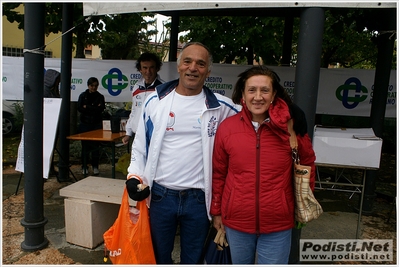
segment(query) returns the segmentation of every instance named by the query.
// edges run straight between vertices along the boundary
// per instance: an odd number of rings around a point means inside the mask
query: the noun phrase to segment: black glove
[[[130,179],[129,179],[125,182],[129,197],[133,200],[137,201],[141,201],[147,198],[150,194],[150,189],[148,185],[145,189],[141,190],[143,191],[138,191],[137,185],[141,183],[140,182],[138,179],[132,178]]]

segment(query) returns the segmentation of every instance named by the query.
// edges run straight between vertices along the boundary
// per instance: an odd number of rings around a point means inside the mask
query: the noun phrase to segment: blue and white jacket
[[[166,131],[168,119],[172,104],[172,93],[178,84],[179,80],[175,80],[157,86],[156,91],[149,95],[144,103],[137,130],[132,146],[131,161],[128,170],[128,177],[134,176],[138,176],[142,179],[144,184],[152,186],[156,173],[158,160],[163,140],[164,135]],[[212,180],[212,155],[216,130],[221,122],[226,118],[237,113],[241,110],[241,106],[234,104],[230,98],[214,93],[208,88],[204,86],[203,88],[206,98],[203,108],[201,121],[204,170],[204,178],[206,205],[209,219],[212,219],[209,213],[211,200]],[[150,206],[150,196],[146,201]]]

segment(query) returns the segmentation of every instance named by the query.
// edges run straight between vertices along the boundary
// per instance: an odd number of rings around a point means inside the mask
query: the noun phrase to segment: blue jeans
[[[204,244],[206,239],[210,224],[207,215],[205,200],[205,193],[200,189],[191,189],[180,191],[168,189],[154,182],[151,191],[150,221],[153,246],[157,264],[173,264],[171,255],[174,247],[174,242],[177,228],[180,224],[180,241],[181,247],[180,264],[198,264],[200,260]]]
[[[225,226],[226,233],[226,237],[230,247],[233,264],[255,264],[255,255],[257,252],[257,264],[287,264],[290,252],[291,238],[291,229],[283,231],[266,234],[250,234],[238,231]]]

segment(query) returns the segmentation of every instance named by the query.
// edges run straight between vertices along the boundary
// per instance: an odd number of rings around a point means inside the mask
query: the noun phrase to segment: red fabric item
[[[112,227],[103,234],[105,248],[109,251],[109,257],[113,264],[156,264],[153,248],[150,229],[149,214],[148,208],[145,201],[138,201],[136,207],[140,212],[137,223],[133,223],[130,218],[129,209],[129,201],[126,187],[125,187],[118,216]]]
[[[211,215],[222,215],[223,224],[236,230],[248,233],[268,233],[286,230],[294,227],[294,199],[292,169],[292,152],[289,141],[287,123],[290,118],[289,109],[285,102],[276,98],[269,109],[270,122],[264,122],[256,132],[253,127],[251,120],[251,114],[245,105],[240,113],[224,120],[218,128],[215,139],[215,145],[213,155],[213,169]],[[309,136],[305,135],[304,137],[298,136],[298,150],[301,160],[301,164],[312,166],[311,184],[313,189],[315,174],[315,156]]]

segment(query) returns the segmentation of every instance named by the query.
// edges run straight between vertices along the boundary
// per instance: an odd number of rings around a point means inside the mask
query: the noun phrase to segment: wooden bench
[[[95,176],[90,176],[61,189],[59,195],[64,197],[65,221],[66,240],[67,242],[91,249],[96,247],[103,242],[103,233],[112,226],[118,215],[120,205],[126,180],[106,178]],[[129,199],[130,205],[135,206],[135,201]]]

